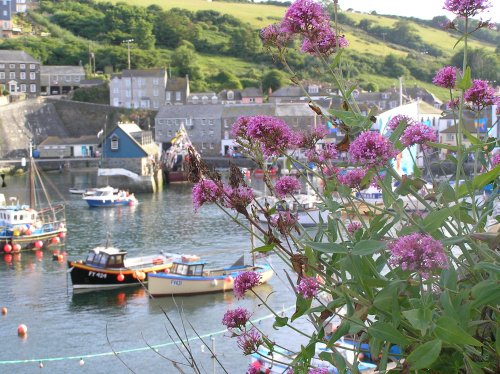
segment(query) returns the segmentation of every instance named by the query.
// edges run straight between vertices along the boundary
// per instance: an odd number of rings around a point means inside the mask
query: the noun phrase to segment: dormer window
[[[118,150],[119,148],[119,140],[118,136],[114,135],[111,138],[111,150]]]
[[[311,85],[313,86],[309,86],[308,89],[309,93],[313,94],[314,93],[318,93],[319,91],[319,87],[315,85]]]
[[[216,104],[218,100],[217,96],[212,96],[212,98],[211,99],[213,104]]]
[[[229,100],[233,100],[234,98],[234,92],[232,91],[228,91],[227,94],[227,99]]]
[[[202,96],[202,103],[205,104],[208,102],[208,97],[206,96]]]

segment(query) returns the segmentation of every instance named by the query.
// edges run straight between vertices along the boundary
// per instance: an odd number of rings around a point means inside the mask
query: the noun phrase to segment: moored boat
[[[184,256],[179,260],[175,260],[172,267],[168,273],[164,273],[150,274],[149,278],[148,289],[149,293],[153,296],[190,295],[231,291],[234,287],[234,281],[237,276],[243,272],[249,271],[253,271],[261,276],[261,284],[266,282],[273,276],[273,270],[267,265],[243,265],[235,264],[228,267],[217,269],[205,269],[206,262],[200,261],[198,257],[189,257]]]
[[[128,252],[114,247],[103,246],[99,246],[89,250],[86,260],[74,261],[68,261],[68,265],[72,283],[74,289],[105,289],[136,285],[147,282],[150,274],[164,271],[172,266],[174,259],[181,255],[160,253],[160,254],[137,257],[126,258]]]
[[[105,207],[127,205],[131,206],[137,204],[138,202],[134,195],[127,192],[123,190],[116,190],[115,188],[108,186],[100,188],[96,188],[94,193],[89,195],[84,195],[83,199],[88,203],[89,207]]]

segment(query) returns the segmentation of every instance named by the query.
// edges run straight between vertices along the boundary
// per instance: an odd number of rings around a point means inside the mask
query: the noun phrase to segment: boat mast
[[[32,141],[30,138],[29,145],[29,167],[28,165],[29,173],[29,182],[30,204],[30,208],[33,209],[35,208],[35,191],[34,170],[34,161],[35,163],[32,153],[33,153],[32,146]]]

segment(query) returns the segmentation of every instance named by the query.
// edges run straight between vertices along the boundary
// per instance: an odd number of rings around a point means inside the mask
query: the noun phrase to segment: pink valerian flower
[[[301,47],[301,51],[312,55],[329,55],[333,53],[336,53],[339,49],[347,47],[349,44],[343,35],[336,35],[334,31],[329,28],[324,28],[321,32],[311,38],[305,38]]]
[[[390,160],[396,156],[399,152],[395,150],[390,141],[377,132],[368,130],[363,132],[350,144],[349,153],[353,161],[365,165],[366,167],[379,166],[384,166],[388,164]]]
[[[288,194],[292,195],[295,193],[300,192],[301,188],[301,184],[297,178],[289,176],[283,176],[276,182],[275,187],[275,192],[278,197],[283,198]]]
[[[327,127],[323,125],[315,126],[311,132],[304,132],[296,134],[297,143],[296,143],[298,147],[303,148],[313,148],[319,140],[323,139],[328,135],[329,131]]]
[[[361,229],[362,229],[362,224],[359,222],[355,221],[350,223],[349,223],[347,227],[347,231],[352,235],[353,234],[357,231]]]
[[[254,287],[259,285],[261,282],[261,275],[257,273],[252,271],[243,272],[236,277],[234,281],[234,288],[233,292],[237,298],[243,298],[246,291],[250,290]]]
[[[403,236],[388,244],[388,247],[391,252],[389,263],[395,266],[399,266],[404,270],[414,271],[421,274],[426,279],[430,273],[440,269],[444,269],[448,267],[446,254],[441,243],[428,235],[419,233],[414,233],[409,235]]]
[[[459,16],[464,17],[473,17],[491,7],[491,3],[487,0],[445,0],[444,9],[445,9]]]
[[[249,365],[248,370],[247,368],[246,374],[260,374],[261,372],[260,367],[260,363],[258,367],[253,364],[259,361],[255,361],[255,362]]]
[[[472,84],[472,86],[464,92],[464,100],[472,105],[474,110],[480,110],[487,106],[496,104],[498,102],[498,98],[495,95],[495,89],[489,86],[487,81],[483,80],[475,79]]]
[[[500,152],[498,153],[494,156],[493,156],[491,161],[492,165],[492,167],[495,167],[500,164]]]
[[[229,329],[237,329],[244,330],[245,327],[251,316],[250,312],[247,309],[239,307],[233,310],[228,310],[224,315],[222,320],[222,324],[226,326]]]
[[[324,8],[316,2],[312,0],[296,0],[288,9],[281,24],[282,31],[291,34],[301,34],[308,37],[321,33],[325,28],[329,28],[330,19]]]
[[[196,212],[204,203],[214,203],[218,201],[222,196],[223,192],[221,187],[213,181],[205,179],[200,181],[193,186],[192,193],[192,200]]]
[[[238,335],[237,342],[238,345],[245,355],[249,355],[257,351],[259,346],[263,344],[262,338],[260,334],[257,330],[252,328],[250,331],[245,332],[239,336]]]
[[[448,109],[458,109],[459,107],[459,98],[455,98],[455,99],[450,100],[446,105]]]
[[[309,149],[305,152],[305,154],[309,162],[320,163],[325,163],[326,161],[334,159],[338,154],[336,147],[336,145],[332,143],[327,143],[329,144],[325,144],[324,148],[320,149],[319,150],[315,148]]]
[[[295,227],[298,222],[298,215],[294,214],[289,211],[279,211],[278,213],[272,216],[270,220],[270,224],[278,229],[278,231],[283,235],[287,235]]]
[[[455,88],[457,71],[460,72],[460,70],[453,66],[445,66],[438,71],[433,79],[433,83],[438,86],[445,88],[451,89]]]
[[[247,127],[247,136],[255,141],[259,142],[262,151],[265,156],[272,156],[277,155],[282,151],[296,146],[297,142],[297,136],[288,126],[284,121],[274,117],[268,116],[252,116],[254,117],[249,117]]]
[[[303,298],[308,299],[313,297],[317,295],[319,289],[319,285],[317,280],[313,277],[303,277],[300,281],[296,288],[297,291]]]
[[[400,139],[401,143],[406,147],[417,144],[423,145],[427,142],[433,142],[437,141],[437,136],[436,131],[425,125],[421,123],[415,123],[405,129]]]
[[[242,116],[241,118],[240,116],[232,126],[231,132],[230,132],[233,137],[238,138],[246,138],[247,136],[247,131],[249,119],[252,117],[246,116]]]
[[[414,121],[411,117],[404,115],[398,114],[390,119],[387,124],[388,129],[392,131],[396,130],[396,129],[402,121],[403,122],[407,125],[409,125],[415,123],[415,119]]]
[[[232,188],[225,185],[223,188],[224,193],[222,201],[223,205],[227,207],[235,210],[241,213],[246,212],[246,208],[252,201],[254,197],[253,191],[250,187],[242,186],[236,188]]]
[[[355,169],[349,170],[346,172],[341,172],[337,174],[337,178],[338,182],[348,187],[352,188],[363,189],[362,182],[367,172],[364,168],[357,168]]]
[[[329,374],[329,369],[327,368],[310,368],[308,372],[308,374]]]
[[[280,49],[284,48],[290,42],[292,38],[292,34],[285,32],[280,24],[272,24],[262,29],[261,28],[259,35],[264,45],[268,47],[276,47]]]

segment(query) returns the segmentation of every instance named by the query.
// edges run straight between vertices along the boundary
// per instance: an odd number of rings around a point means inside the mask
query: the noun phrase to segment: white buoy
[[[82,366],[85,364],[84,360],[81,358],[79,362],[79,365]]]

